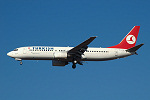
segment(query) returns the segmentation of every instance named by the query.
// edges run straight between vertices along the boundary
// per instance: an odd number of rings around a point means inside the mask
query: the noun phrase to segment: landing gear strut
[[[21,59],[20,64],[21,66],[23,64]]]
[[[72,68],[75,69],[76,67],[77,61],[75,60],[71,63],[73,63]]]

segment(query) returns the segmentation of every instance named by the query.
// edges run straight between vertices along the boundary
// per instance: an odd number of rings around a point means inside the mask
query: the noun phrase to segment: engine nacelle
[[[55,60],[52,60],[52,66],[64,66],[68,64],[68,62]]]
[[[63,58],[66,59],[67,57],[67,52],[55,52],[54,54],[54,58],[59,59]]]

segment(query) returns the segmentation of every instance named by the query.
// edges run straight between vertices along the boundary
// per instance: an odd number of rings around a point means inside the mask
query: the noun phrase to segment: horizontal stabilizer
[[[136,52],[140,47],[144,45],[145,44],[142,44],[138,45],[129,49],[128,49],[125,51],[132,52]]]

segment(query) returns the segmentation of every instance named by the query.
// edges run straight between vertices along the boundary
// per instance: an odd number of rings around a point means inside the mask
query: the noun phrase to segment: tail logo
[[[136,41],[136,39],[134,35],[128,35],[126,38],[127,43],[130,44],[134,44]]]

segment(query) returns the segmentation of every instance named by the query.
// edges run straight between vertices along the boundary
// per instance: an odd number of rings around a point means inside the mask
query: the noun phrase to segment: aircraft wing
[[[78,57],[82,57],[80,56],[87,50],[88,46],[96,37],[96,36],[92,37],[91,37],[85,41],[75,47],[68,51],[68,54],[73,55]]]

